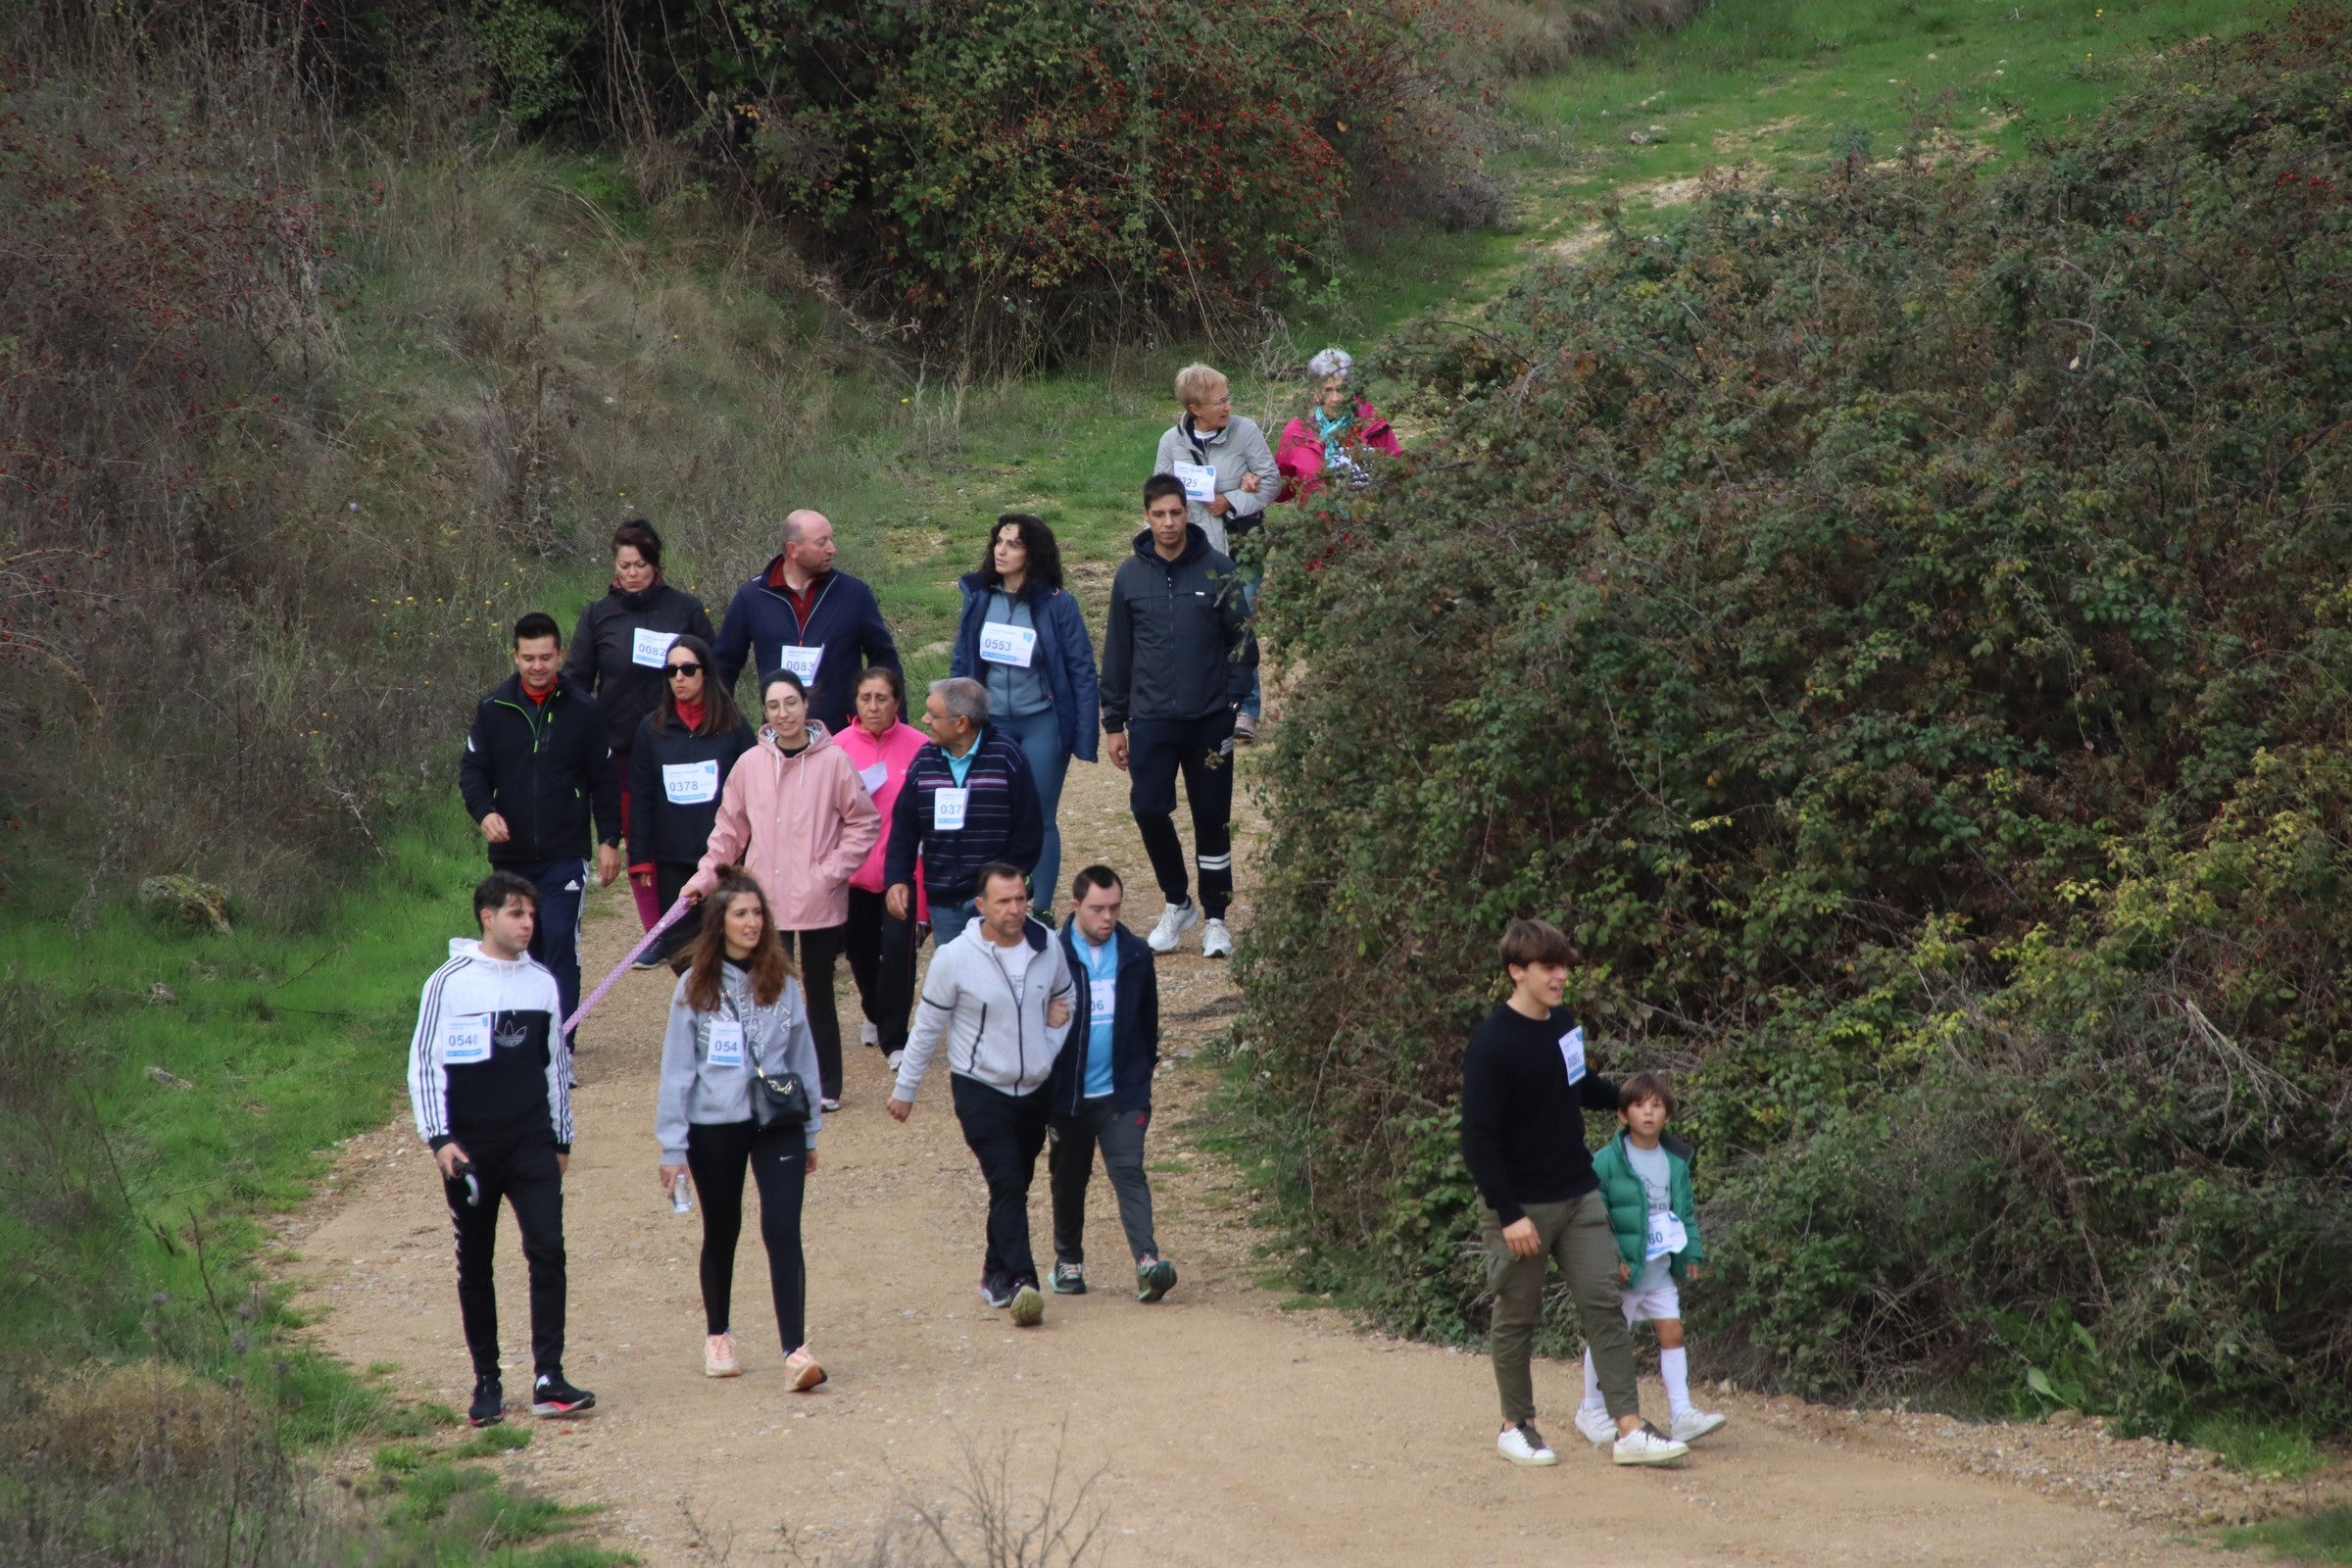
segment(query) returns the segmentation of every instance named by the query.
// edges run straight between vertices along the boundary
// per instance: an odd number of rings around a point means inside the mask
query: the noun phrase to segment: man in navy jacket
[[[1079,872],[1071,887],[1073,913],[1059,934],[1075,986],[1072,1034],[1057,1059],[1050,1086],[1049,1165],[1054,1223],[1055,1261],[1051,1286],[1057,1294],[1085,1294],[1083,1232],[1086,1197],[1097,1146],[1116,1193],[1121,1220],[1136,1264],[1138,1300],[1157,1301],[1177,1283],[1176,1268],[1158,1254],[1153,1229],[1152,1195],[1144,1166],[1144,1140],[1151,1113],[1151,1089],[1158,1058],[1158,1008],[1153,952],[1119,922],[1124,890],[1115,870],[1094,864]]]
[[[1028,875],[1034,870],[1043,841],[1043,814],[1025,756],[1011,737],[988,722],[989,699],[980,682],[954,677],[932,683],[926,702],[925,724],[934,739],[913,757],[897,799],[885,855],[885,908],[894,919],[912,919],[912,880],[919,856],[935,944],[944,950],[975,915],[973,902],[988,864],[1009,863]]]
[[[853,575],[832,569],[836,549],[831,522],[819,513],[797,509],[785,518],[782,554],[737,590],[727,610],[713,649],[719,692],[731,694],[748,662],[758,676],[778,668],[791,668],[808,688],[809,715],[837,735],[851,723],[858,681],[866,666],[900,667],[899,654],[870,588]]]

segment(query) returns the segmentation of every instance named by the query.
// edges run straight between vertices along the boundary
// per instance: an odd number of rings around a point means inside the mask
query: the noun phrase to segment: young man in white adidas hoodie
[[[1043,1298],[1029,1238],[1027,1200],[1036,1161],[1047,1140],[1053,1069],[1069,1033],[1074,986],[1063,949],[1046,926],[1030,917],[1026,873],[1001,861],[982,868],[978,880],[978,918],[934,954],[888,1108],[895,1120],[906,1121],[931,1059],[945,1040],[955,1110],[989,1188],[990,1203],[980,1295],[992,1306],[1008,1307],[1015,1326],[1030,1327],[1043,1321]]]
[[[538,912],[537,887],[515,872],[500,870],[483,879],[472,895],[480,940],[453,939],[449,958],[425,984],[410,1056],[409,1081],[416,1126],[438,1164],[455,1230],[461,1316],[476,1379],[468,1418],[475,1427],[497,1422],[504,1410],[493,1264],[500,1200],[513,1204],[527,1259],[534,1361],[533,1414],[567,1415],[591,1408],[595,1396],[570,1386],[563,1375],[566,1283],[562,1222],[562,1185],[572,1138],[567,1054],[554,1045],[563,1019],[553,972],[527,955]]]

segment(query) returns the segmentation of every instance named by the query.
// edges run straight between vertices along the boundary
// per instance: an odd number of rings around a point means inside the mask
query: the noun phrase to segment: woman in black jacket
[[[675,637],[691,633],[708,645],[714,637],[711,623],[700,599],[662,580],[662,539],[650,522],[640,517],[620,524],[612,537],[614,564],[612,590],[584,610],[569,647],[564,672],[569,681],[594,696],[603,714],[619,789],[624,831],[628,830],[633,799],[631,750],[641,722],[664,703],[662,662]],[[650,884],[631,879],[643,926],[650,928],[665,906],[656,903]]]
[[[668,694],[637,726],[630,749],[630,786],[638,807],[627,824],[631,884],[660,916],[697,870],[713,826],[727,775],[736,761],[757,740],[728,693],[716,687],[708,640],[681,633],[663,655]],[[638,966],[652,969],[689,945],[699,921],[686,918],[673,927]]]

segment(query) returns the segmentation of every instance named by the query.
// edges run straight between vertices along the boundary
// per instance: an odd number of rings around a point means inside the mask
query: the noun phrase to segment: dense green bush
[[[2328,7],[2230,45],[2180,50],[2142,89],[2013,172],[1845,167],[1803,191],[1717,190],[1688,225],[1534,277],[1473,326],[1433,328],[1390,366],[1446,422],[1413,465],[1278,543],[1268,632],[1305,670],[1272,753],[1274,846],[1249,968],[1248,1097],[1316,1242],[1373,1273],[1372,1300],[1404,1327],[1455,1335],[1478,1321],[1467,1189],[1446,1145],[1462,1037],[1494,996],[1493,935],[1520,912],[1560,920],[1582,950],[1573,989],[1606,1066],[1664,1065],[1683,1074],[1720,1275],[1694,1296],[1707,1347],[1814,1392],[1968,1385],[2000,1398],[2087,1400],[2161,1421],[2234,1398],[2339,1422],[2352,1413],[2352,767],[2344,748],[2352,670],[2352,354],[2344,148],[2352,118],[2352,13]]]

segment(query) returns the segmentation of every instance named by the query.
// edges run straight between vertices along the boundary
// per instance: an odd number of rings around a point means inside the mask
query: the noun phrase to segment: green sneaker
[[[1138,1300],[1146,1303],[1159,1301],[1176,1285],[1178,1277],[1175,1265],[1163,1259],[1156,1259],[1139,1266],[1137,1270]]]
[[[1034,1327],[1042,1323],[1044,1315],[1044,1297],[1035,1284],[1024,1282],[1017,1287],[1011,1298],[1009,1309],[1010,1320],[1017,1327]]]

